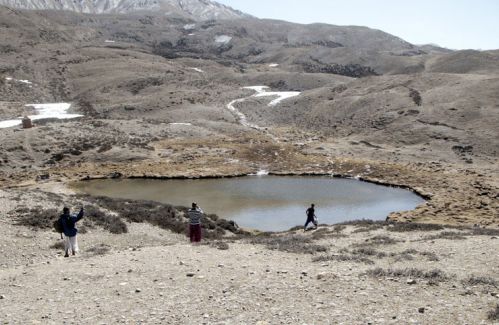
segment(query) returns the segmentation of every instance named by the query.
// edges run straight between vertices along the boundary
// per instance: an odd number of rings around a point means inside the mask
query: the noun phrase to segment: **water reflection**
[[[285,230],[305,222],[305,210],[312,203],[316,203],[316,212],[320,223],[335,223],[348,220],[366,218],[383,221],[390,212],[413,209],[423,202],[422,198],[407,190],[376,185],[354,180],[325,177],[302,177],[254,176],[239,178],[191,180],[97,180],[75,184],[76,189],[94,195],[103,195],[117,198],[144,199],[177,205],[189,206],[192,201],[196,201],[206,212],[215,213],[224,218],[236,221],[240,226],[269,231]]]

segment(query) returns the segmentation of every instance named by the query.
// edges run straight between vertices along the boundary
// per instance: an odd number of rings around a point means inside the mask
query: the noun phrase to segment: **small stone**
[[[406,283],[410,285],[413,285],[417,283],[415,279],[407,279]]]
[[[0,300],[6,299],[6,296],[4,295],[0,295]]]
[[[204,314],[203,317],[205,318],[209,318],[210,317],[209,314]]]
[[[68,281],[72,279],[68,277],[64,277],[63,279],[64,281]]]
[[[201,275],[196,278],[200,279],[204,279],[206,277]]]
[[[120,286],[124,286],[128,284],[127,282],[123,282],[119,283]]]
[[[307,276],[308,274],[308,272],[307,271],[303,271],[300,273],[304,276]]]
[[[418,312],[420,313],[424,313],[425,312],[425,308],[424,307],[420,307],[419,309],[418,307]]]
[[[132,273],[133,271],[134,270],[130,269],[129,268],[128,273]]]
[[[141,289],[140,288],[136,288],[135,291],[136,293],[140,293],[141,291]]]
[[[189,272],[185,275],[188,277],[194,277],[195,275],[195,273],[191,272]]]

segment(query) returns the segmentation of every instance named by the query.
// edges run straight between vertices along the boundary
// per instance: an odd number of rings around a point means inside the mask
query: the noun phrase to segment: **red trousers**
[[[196,224],[198,225],[190,225],[190,241],[193,242],[200,242],[201,240],[202,233],[200,224]]]

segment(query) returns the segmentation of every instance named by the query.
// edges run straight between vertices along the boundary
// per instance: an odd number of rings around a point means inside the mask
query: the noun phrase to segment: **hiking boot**
[[[65,257],[69,257],[69,254],[67,253],[63,256]]]

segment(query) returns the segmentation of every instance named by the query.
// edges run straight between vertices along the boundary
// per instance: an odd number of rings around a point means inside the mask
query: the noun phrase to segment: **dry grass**
[[[269,234],[264,233],[264,234],[255,237],[250,240],[250,243],[255,244],[260,244],[265,245],[268,249],[275,250],[283,251],[292,253],[309,254],[314,254],[320,252],[325,252],[328,250],[326,246],[312,244],[312,239],[306,237],[295,235],[286,235],[282,236]]]
[[[495,279],[491,277],[479,276],[472,275],[466,279],[462,280],[462,284],[465,285],[473,286],[478,285],[483,285],[487,286],[498,287],[499,286],[499,282]]]
[[[375,264],[372,260],[363,256],[359,256],[348,254],[334,254],[332,255],[323,255],[316,257],[315,257],[311,260],[314,262],[325,262],[329,261],[350,262],[362,263],[366,264],[371,265]]]
[[[13,214],[14,214],[15,225],[25,226],[30,228],[34,230],[47,230],[53,228],[53,223],[58,219],[62,212],[55,209],[45,209],[41,206],[37,206],[30,209],[26,207],[20,207],[15,210]]]
[[[435,253],[431,252],[424,251],[422,252],[418,251],[415,249],[408,249],[399,253],[391,253],[390,256],[391,257],[395,258],[396,261],[407,260],[414,260],[414,255],[419,255],[424,257],[429,261],[439,261],[438,257]]]
[[[388,231],[399,232],[403,232],[420,231],[424,232],[431,231],[435,231],[444,229],[443,225],[433,224],[411,223],[392,223],[387,229]]]
[[[88,249],[86,251],[93,255],[104,255],[110,252],[111,248],[111,247],[105,244],[101,244],[96,246],[91,247]]]
[[[435,284],[441,282],[445,281],[450,278],[441,270],[436,269],[429,271],[425,271],[418,269],[414,268],[398,269],[388,269],[376,268],[367,271],[367,275],[377,278],[384,278],[388,277],[399,278],[403,278],[422,279],[430,281]]]
[[[188,221],[185,215],[188,209],[185,207],[179,207],[152,201],[140,200],[117,199],[105,197],[95,197],[86,195],[81,197],[87,201],[93,202],[95,205],[116,213],[117,218],[122,218],[130,222],[140,223],[147,222],[155,226],[177,233],[185,233],[188,226]],[[209,214],[202,217],[202,227],[203,237],[207,239],[220,239],[229,231],[238,234],[243,234],[244,232],[240,231],[234,222],[221,219],[216,215]]]
[[[387,221],[375,221],[368,219],[359,219],[361,220],[356,220],[348,221],[337,224],[337,226],[345,226],[349,225],[357,227],[352,233],[368,232],[383,228],[383,227],[387,225]]]
[[[383,245],[391,245],[400,242],[400,241],[385,235],[378,235],[367,239],[363,242],[359,243],[356,243],[351,246],[355,247],[369,247],[374,245],[378,246]]]
[[[63,250],[65,249],[65,245],[63,241],[62,240],[58,240],[58,241],[51,245],[50,248],[52,249]]]
[[[362,247],[351,251],[351,254],[356,255],[373,256],[371,257],[383,258],[387,256],[387,254],[383,252],[381,252],[369,247]]]
[[[469,233],[464,233],[452,231],[444,231],[437,234],[424,237],[423,240],[434,240],[438,239],[457,240],[464,240],[468,238],[466,237]]]
[[[492,321],[498,321],[499,319],[499,304],[497,304],[495,308],[488,313],[487,318]]]

